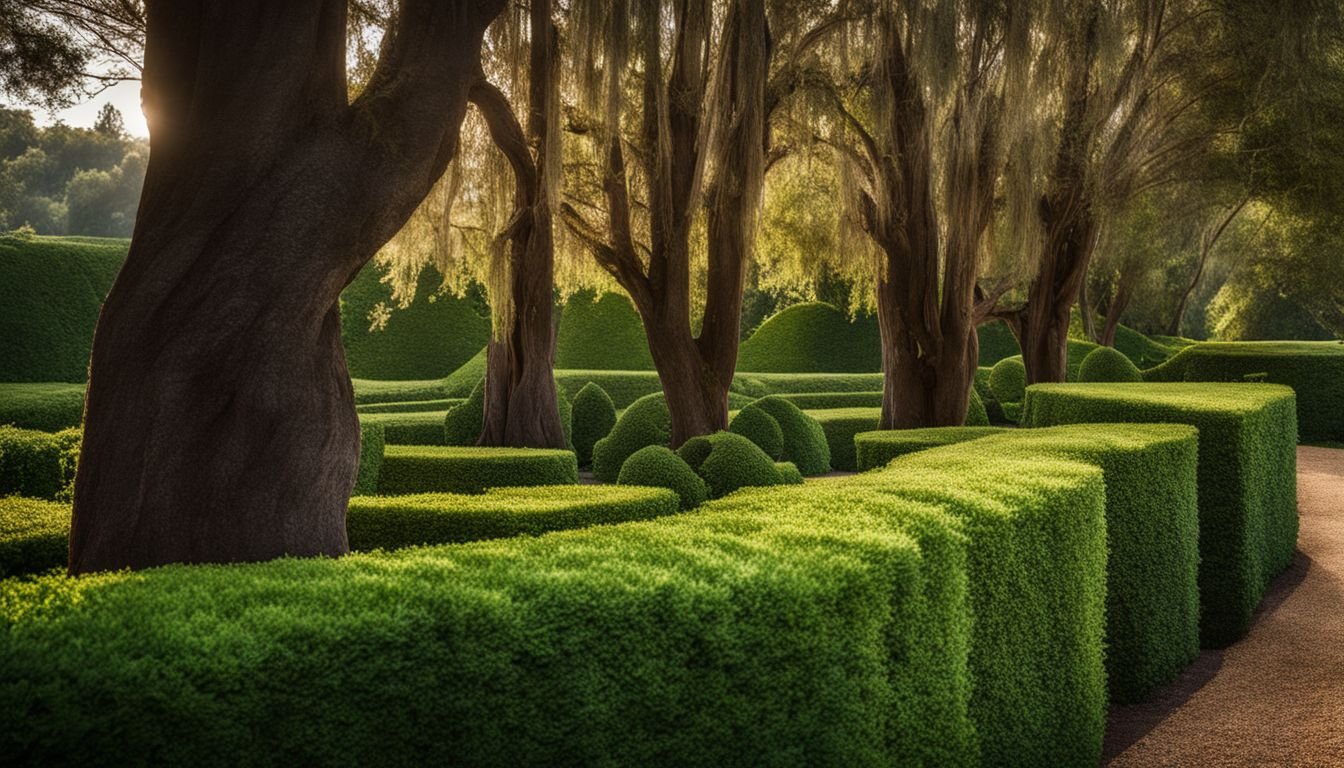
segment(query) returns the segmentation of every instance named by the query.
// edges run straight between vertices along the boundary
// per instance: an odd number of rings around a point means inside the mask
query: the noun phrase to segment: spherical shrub
[[[664,446],[652,445],[640,449],[627,458],[620,470],[617,483],[623,485],[651,486],[670,489],[679,496],[681,510],[689,510],[704,502],[708,494],[708,489],[703,479],[676,453]]]
[[[967,415],[965,421],[965,426],[988,426],[990,424],[986,407],[978,392],[973,387],[970,392]]]
[[[592,469],[597,478],[606,482],[615,482],[626,459],[639,449],[651,445],[668,445],[671,438],[671,418],[664,397],[660,392],[639,398],[622,413],[608,435],[594,443],[592,455]]]
[[[573,402],[573,443],[580,465],[587,466],[592,462],[593,448],[596,442],[609,434],[616,423],[616,410],[613,401],[604,389],[595,383],[589,381],[577,393]]]
[[[462,403],[449,410],[445,418],[445,445],[456,446],[470,446],[476,444],[482,431],[484,411],[484,379],[481,379],[471,391],[467,399]]]
[[[828,473],[831,468],[831,456],[825,434],[820,424],[791,402],[778,396],[767,396],[755,401],[742,410],[761,409],[775,419],[781,429],[783,440],[782,459],[794,463],[803,475],[807,476]]]
[[[995,397],[1001,403],[1021,403],[1024,399],[1027,379],[1025,366],[1021,357],[1017,356],[1002,360],[995,364],[991,371],[989,382],[989,386]]]
[[[728,431],[747,437],[773,459],[777,459],[782,455],[784,446],[784,436],[779,424],[774,417],[761,408],[746,408],[738,413],[732,420]]]
[[[1080,366],[1078,380],[1082,382],[1139,382],[1143,380],[1141,372],[1127,356],[1112,347],[1101,346],[1090,352],[1083,360]]]
[[[718,498],[743,487],[752,486],[769,486],[781,484],[782,478],[773,461],[757,445],[747,438],[732,432],[719,432],[712,435],[694,438],[686,443],[678,454],[708,485],[710,498]]]
[[[787,485],[802,484],[804,480],[802,475],[797,468],[792,462],[776,462],[775,466],[780,478],[780,483]]]

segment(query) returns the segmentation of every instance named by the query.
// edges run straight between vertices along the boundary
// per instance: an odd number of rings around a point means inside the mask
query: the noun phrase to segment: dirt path
[[[1297,556],[1292,567],[1271,586],[1249,636],[1226,650],[1204,652],[1180,678],[1145,704],[1112,709],[1106,741],[1104,762],[1111,766],[1344,766],[1344,449],[1301,447],[1298,451],[1298,491],[1301,522]]]

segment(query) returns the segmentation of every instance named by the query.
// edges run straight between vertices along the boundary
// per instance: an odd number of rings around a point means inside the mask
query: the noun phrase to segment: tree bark
[[[1134,279],[1125,279],[1129,276],[1123,275],[1108,306],[1102,330],[1097,342],[1105,346],[1114,347],[1116,332],[1122,316],[1132,299],[1135,288]]]
[[[1095,326],[1094,311],[1089,293],[1088,276],[1085,274],[1080,285],[1078,303],[1081,323],[1086,339],[1097,343],[1099,336]]]
[[[345,69],[345,0],[296,0],[292,2],[147,2],[148,29],[142,95],[149,120],[152,150],[131,249],[103,308],[93,343],[82,450],[76,482],[69,565],[72,573],[180,562],[257,561],[284,555],[339,555],[348,550],[343,519],[358,463],[359,429],[340,339],[337,297],[359,269],[404,223],[445,167],[455,148],[484,28],[499,10],[499,3],[405,1],[370,85],[354,104],[347,103]]]

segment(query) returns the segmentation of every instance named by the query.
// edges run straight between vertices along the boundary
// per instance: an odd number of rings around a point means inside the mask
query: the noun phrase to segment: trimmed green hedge
[[[367,425],[378,425],[384,428],[385,442],[390,445],[445,445],[445,419],[449,411],[439,410],[419,412],[363,413],[359,414],[360,423]]]
[[[999,427],[969,426],[965,427],[946,427],[900,430],[878,430],[858,433],[853,438],[856,451],[856,469],[861,472],[884,467],[894,459],[904,455],[942,446],[951,445],[978,439],[1005,431]]]
[[[555,364],[557,368],[636,371],[652,371],[653,364],[642,322],[629,299],[622,293],[605,293],[598,295],[590,290],[580,292],[569,298],[561,312],[557,334]]]
[[[782,485],[783,479],[773,460],[747,437],[731,432],[721,431],[713,434],[691,438],[677,450],[677,455],[689,465],[705,482],[711,498],[719,498],[745,487]]]
[[[729,426],[730,431],[748,438],[772,459],[777,459],[783,454],[784,446],[783,432],[775,418],[761,408],[747,408],[740,411],[733,417]]]
[[[671,439],[671,418],[663,394],[648,395],[637,400],[622,412],[608,435],[594,443],[592,462],[592,469],[595,476],[605,482],[615,482],[625,461],[639,449],[651,445],[668,446]]]
[[[0,579],[41,573],[65,567],[67,562],[71,509],[69,504],[14,496],[0,498]]]
[[[664,446],[651,444],[635,452],[622,465],[617,482],[621,485],[646,486],[663,488],[673,491],[678,497],[680,509],[687,510],[697,507],[708,498],[709,489],[705,482],[679,454]]]
[[[973,385],[968,394],[968,403],[967,414],[964,421],[964,426],[973,427],[988,427],[990,422],[986,406]]]
[[[1021,354],[1021,348],[1010,327],[1002,321],[994,320],[977,327],[979,347],[979,367],[991,368],[1001,360]]]
[[[1102,346],[1090,352],[1080,364],[1077,380],[1081,382],[1110,382],[1117,383],[1142,381],[1143,377],[1140,371],[1126,355],[1114,348]]]
[[[440,419],[438,444],[457,446],[470,446],[475,444],[480,437],[483,429],[484,409],[484,380],[480,379],[475,385],[466,399],[459,405],[451,409]]]
[[[1292,387],[1296,393],[1298,426],[1301,439],[1307,441],[1344,441],[1344,342],[1206,342],[1186,347],[1165,364],[1143,372],[1147,381],[1177,381],[1210,382],[1241,381],[1249,377]]]
[[[1197,430],[1186,425],[1108,424],[1101,427],[1082,425],[1010,431],[978,441],[973,448],[988,454],[1021,453],[1052,454],[1085,461],[1101,467],[1106,485],[1106,516],[1108,551],[1106,586],[1106,663],[1110,700],[1121,704],[1145,700],[1157,687],[1170,681],[1199,654],[1199,520],[1197,500]]]
[[[833,305],[821,302],[794,304],[769,318],[741,345],[737,366],[739,370],[752,372],[809,373],[839,373],[880,371],[882,366],[880,334],[875,316],[865,315],[853,321]]]
[[[793,463],[803,475],[808,476],[828,473],[831,469],[831,457],[826,435],[820,424],[792,403],[774,396],[769,396],[757,400],[742,410],[757,409],[765,411],[778,423],[783,435],[783,446],[782,459]]]
[[[356,479],[353,489],[353,494],[372,494],[377,492],[386,442],[384,428],[382,424],[361,422],[360,426],[361,448]]]
[[[863,392],[882,391],[884,378],[882,373],[738,373],[733,380],[733,390],[754,397],[773,395],[816,393]]]
[[[616,409],[610,396],[597,383],[589,382],[579,389],[573,400],[572,429],[574,447],[580,465],[585,467],[591,465],[593,448],[596,442],[610,433],[616,422]]]
[[[404,413],[420,413],[432,411],[445,412],[465,401],[465,398],[443,398],[429,400],[373,403],[357,405],[356,410],[361,416],[367,414]]]
[[[1000,361],[993,366],[988,381],[988,385],[996,400],[1001,404],[1020,403],[1024,400],[1027,381],[1027,373],[1021,357],[1011,357]]]
[[[843,471],[858,471],[854,439],[857,434],[877,429],[881,416],[881,408],[856,408],[814,409],[806,413],[819,423],[825,435],[829,449],[830,463],[833,469]]]
[[[496,488],[483,494],[466,495],[442,493],[390,496],[356,496],[350,500],[346,521],[351,551],[388,550],[413,546],[457,543],[540,534],[595,525],[656,518],[678,512],[678,500],[674,493],[662,488],[562,485],[520,488]]]
[[[800,485],[804,483],[804,478],[802,474],[792,462],[778,461],[774,463],[776,469],[779,474],[780,484],[787,485]]]
[[[801,409],[806,410],[864,407],[881,407],[883,395],[882,389],[869,392],[825,392],[789,393],[777,395],[782,399],[788,400]]]
[[[477,383],[485,377],[487,364],[487,347],[482,347],[479,351],[443,380],[442,385],[447,397],[458,398],[466,398]]]
[[[0,496],[17,495],[45,499],[70,499],[82,433],[80,429],[69,429],[55,433],[0,426]]]
[[[357,409],[360,405],[402,402],[422,402],[459,397],[450,393],[443,380],[382,381],[354,378],[352,382]],[[463,392],[461,397],[465,397],[467,393]],[[477,376],[473,383],[481,378]]]
[[[39,383],[0,383],[0,424],[52,432],[71,427],[79,427],[82,422],[85,388],[84,384]]]
[[[411,446],[389,445],[385,450],[378,486],[381,494],[402,494],[435,492],[478,493],[490,488],[501,487],[576,484],[577,480],[577,464],[574,454],[567,450],[512,448],[492,448],[445,446]]]
[[[992,368],[981,366],[975,372],[973,383],[973,389],[979,397],[985,409],[987,420],[992,424],[1007,423],[1002,408],[989,386],[989,379],[992,373]]]
[[[1244,635],[1269,582],[1290,564],[1295,549],[1298,521],[1296,506],[1296,413],[1293,392],[1286,387],[1261,384],[1140,384],[1034,384],[1028,391],[1023,423],[1036,427],[1076,423],[1169,423],[1194,425],[1199,431],[1199,515],[1201,642],[1205,647],[1223,647]]]

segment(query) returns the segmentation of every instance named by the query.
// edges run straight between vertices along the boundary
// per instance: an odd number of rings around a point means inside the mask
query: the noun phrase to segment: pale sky
[[[96,95],[69,108],[50,113],[39,107],[20,104],[20,108],[30,109],[33,113],[35,121],[40,125],[47,125],[59,119],[71,126],[88,128],[92,127],[103,104],[110,102],[123,114],[126,131],[133,136],[145,138],[149,135],[140,104],[140,81],[122,81]]]

